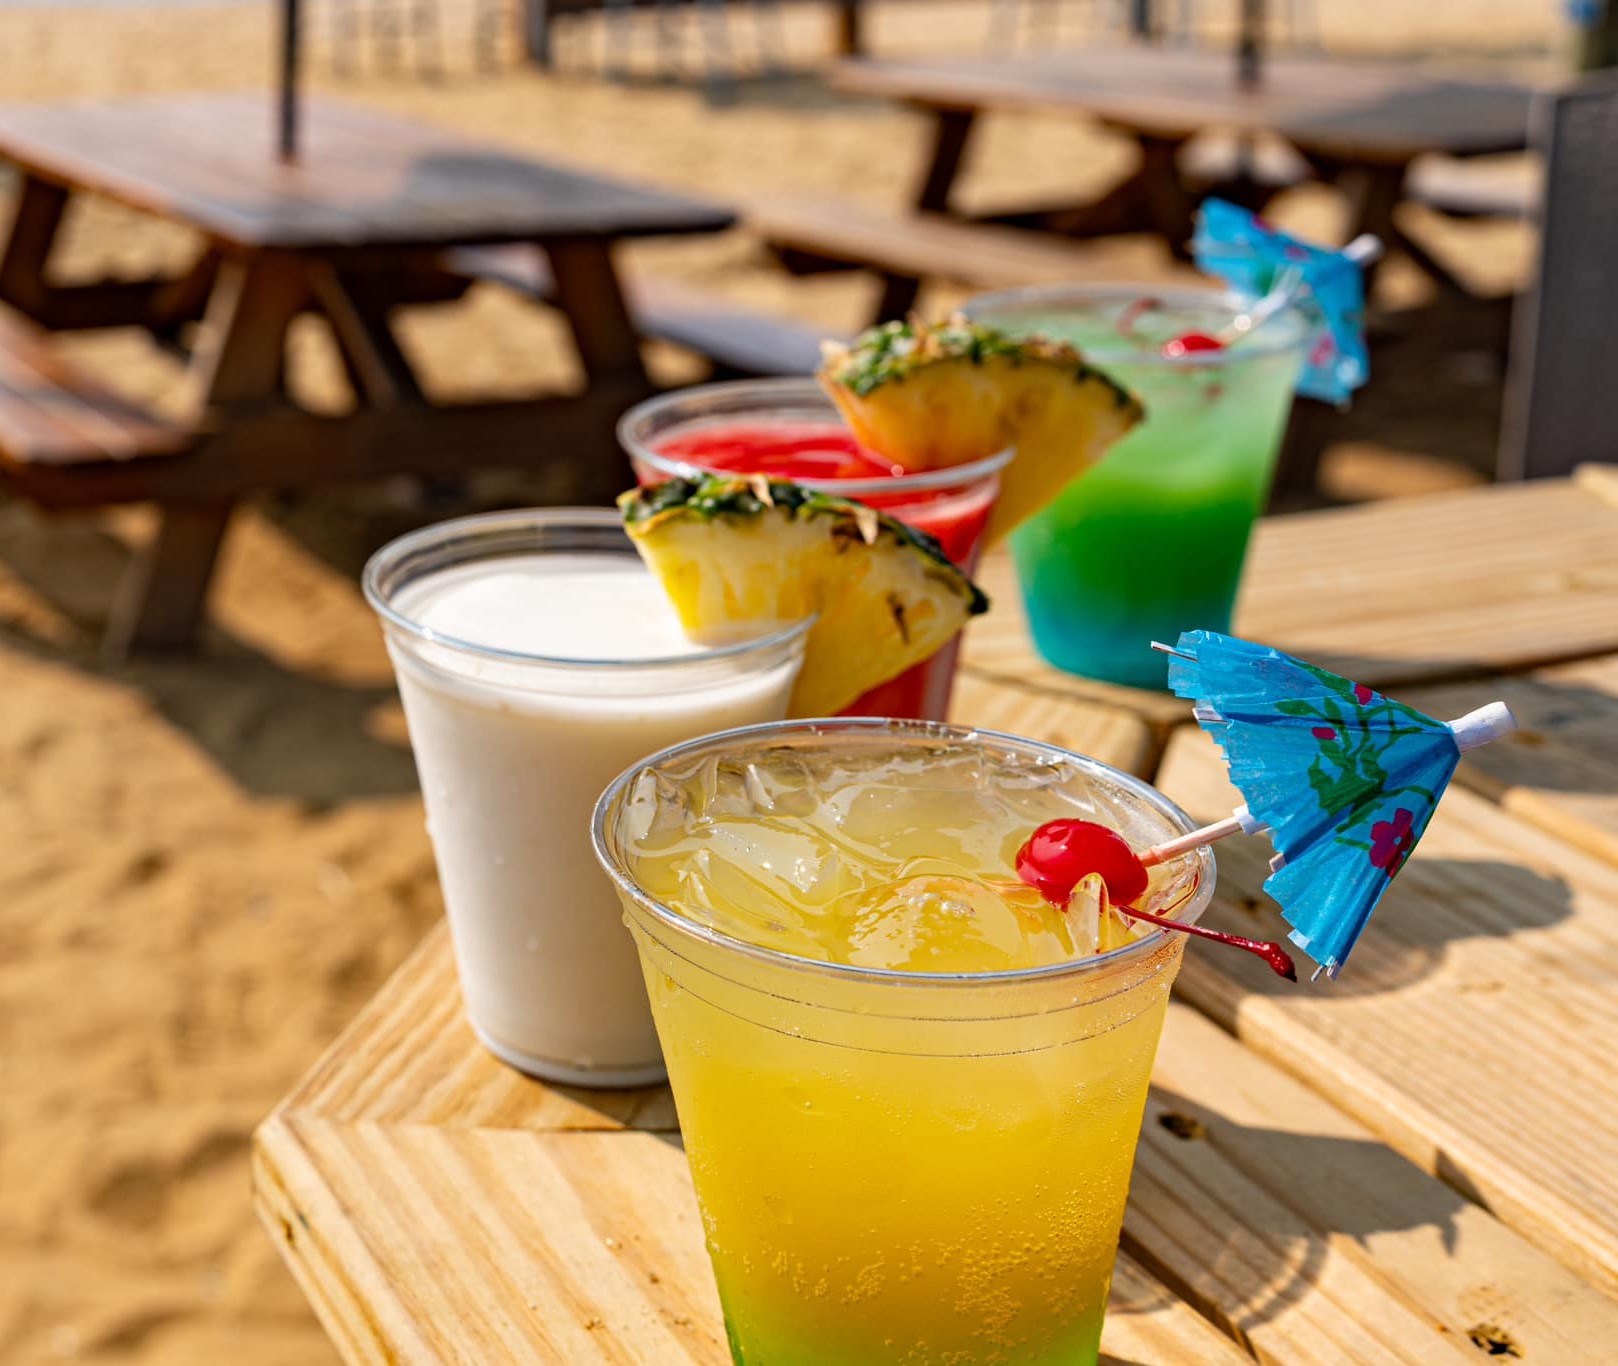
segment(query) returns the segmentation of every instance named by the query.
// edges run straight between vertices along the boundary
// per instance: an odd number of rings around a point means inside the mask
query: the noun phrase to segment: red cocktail
[[[938,539],[949,558],[971,574],[975,567],[983,533],[999,490],[999,472],[1010,459],[1009,451],[974,464],[907,475],[856,443],[829,400],[812,379],[742,381],[689,388],[637,405],[620,422],[619,435],[642,484],[699,472],[736,473],[786,479],[867,503]],[[929,659],[857,699],[843,714],[946,720],[959,640]]]

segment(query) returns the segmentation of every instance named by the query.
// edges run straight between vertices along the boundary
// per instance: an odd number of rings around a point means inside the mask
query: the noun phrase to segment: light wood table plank
[[[666,1088],[620,1093],[548,1088],[488,1058],[463,1021],[447,933],[437,929],[255,1137],[254,1188],[258,1211],[345,1358],[355,1362],[615,1361],[678,1364],[729,1361],[701,1228]],[[1127,1255],[1120,1259],[1103,1346],[1117,1364],[1195,1361],[1237,1366],[1247,1355]]]
[[[0,105],[0,156],[45,180],[97,192],[134,208],[190,224],[215,240],[244,249],[441,248],[466,243],[609,238],[716,231],[729,226],[734,216],[719,206],[529,158],[423,123],[355,105],[311,97],[304,100],[301,156],[290,166],[275,155],[273,124],[257,91],[128,97],[90,102]]]
[[[1156,766],[1161,747],[1155,730],[1141,716],[1122,706],[1076,698],[1064,691],[996,682],[966,675],[958,678],[950,714],[954,723],[1028,737],[1086,755],[1146,778]]]
[[[349,1360],[619,1359],[674,1362],[724,1360],[710,1280],[667,1089],[596,1093],[543,1086],[490,1059],[464,1024],[447,935],[436,930],[258,1135],[254,1185],[261,1214]],[[1618,1328],[1618,1309],[1490,1216],[1380,1144],[1364,1129],[1185,1007],[1176,1007],[1161,1055],[1127,1218],[1106,1346],[1123,1362],[1246,1359],[1181,1301],[1190,1301],[1267,1362],[1424,1362],[1459,1360],[1453,1346],[1481,1324],[1565,1362],[1580,1362],[1579,1333]],[[1164,1116],[1188,1116],[1208,1142],[1186,1141]],[[434,1337],[471,1316],[478,1322],[464,1337]]]
[[[1497,697],[1511,705],[1522,727],[1517,734],[1465,756],[1457,780],[1522,818],[1612,863],[1618,864],[1618,655],[1609,655],[1521,675],[1413,689],[1401,694],[1405,700],[1447,720]]]
[[[1255,531],[1234,630],[1377,686],[1458,678],[1481,672],[1510,671],[1618,650],[1618,507],[1573,481],[1545,481],[1267,519]],[[988,559],[979,578],[995,605],[967,634],[962,662],[973,675],[1029,684],[1128,706],[1138,698],[1143,715],[1156,722],[1182,720],[1188,712],[1171,698],[1097,686],[1045,665],[1032,648],[1008,556]],[[1170,553],[1171,548],[1146,547],[1142,553]]]
[[[1441,712],[1502,692],[1521,712],[1524,738],[1471,760],[1338,984],[1289,987],[1243,957],[1191,946],[1154,1078],[1103,1347],[1113,1362],[1474,1362],[1480,1353],[1568,1363],[1604,1361],[1618,1335],[1618,1095],[1602,1042],[1618,1032],[1618,864],[1611,851],[1618,679],[1618,510],[1581,479],[1279,521],[1262,527],[1241,628],[1377,683],[1430,680],[1398,692]],[[725,1361],[723,1333],[671,1099],[665,1087],[615,1093],[547,1087],[498,1064],[475,1041],[462,1014],[447,934],[437,929],[256,1136],[254,1185],[260,1212],[344,1355],[352,1361]],[[1146,773],[1168,738],[1157,782],[1197,816],[1217,815],[1237,800],[1212,749],[1175,700],[1088,687],[994,647],[1015,594],[1002,591],[1001,626],[971,642],[955,716],[968,724],[1032,734]],[[1240,838],[1223,845],[1213,923],[1250,933],[1283,929],[1260,892],[1269,846]],[[1478,683],[1433,680],[1535,665],[1534,673]]]
[[[1576,484],[1590,493],[1618,507],[1618,464],[1588,464],[1578,468],[1573,477]]]
[[[1090,115],[1112,126],[1164,138],[1187,138],[1211,128],[1277,133],[1304,150],[1363,161],[1403,163],[1428,151],[1472,154],[1518,150],[1526,144],[1530,89],[1511,82],[1433,77],[1404,65],[1277,55],[1265,58],[1263,80],[1250,89],[1239,82],[1236,66],[1224,52],[1194,52],[1113,45],[1038,51],[843,61],[833,69],[832,83],[848,93],[901,100],[933,109],[1054,111]]]
[[[1453,1341],[1504,1352],[1508,1345],[1529,1362],[1600,1363],[1618,1339],[1618,1301],[1602,1294],[1482,1208],[1385,1146],[1365,1127],[1184,1004],[1171,1005],[1144,1127],[1142,1168],[1183,1172],[1176,1191],[1136,1180],[1126,1221],[1125,1246],[1267,1358],[1293,1363],[1333,1346],[1310,1331],[1320,1316],[1309,1307],[1330,1294],[1328,1269],[1342,1261],[1336,1307],[1365,1328],[1327,1359],[1347,1361],[1368,1346],[1398,1357],[1377,1344],[1379,1306],[1356,1303],[1356,1276],[1376,1277]],[[1204,1228],[1202,1283],[1222,1284],[1240,1275],[1255,1287],[1246,1300],[1206,1300],[1154,1251],[1153,1238],[1169,1238],[1172,1222],[1162,1207],[1184,1189],[1221,1192],[1226,1215]]]
[[[1244,954],[1192,951],[1178,981],[1180,994],[1258,1051],[1323,1090],[1414,1163],[1442,1176],[1591,1280],[1618,1289],[1618,1084],[1605,1043],[1618,1033],[1618,869],[1515,819],[1475,793],[1452,789],[1416,853],[1388,894],[1339,982],[1305,989],[1283,982]],[[1243,933],[1277,936],[1286,928],[1260,889],[1271,849],[1262,839],[1235,838],[1220,846],[1218,892],[1206,922]],[[1191,727],[1173,738],[1156,783],[1198,818],[1227,812],[1238,799],[1210,740]]]

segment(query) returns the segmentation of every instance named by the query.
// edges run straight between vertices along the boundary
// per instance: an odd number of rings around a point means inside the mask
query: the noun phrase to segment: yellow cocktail
[[[1065,913],[1014,882],[1014,852],[1034,826],[1061,815],[1103,820],[1142,847],[1190,827],[1184,816],[1149,788],[1104,766],[1026,741],[915,723],[843,721],[756,726],[668,750],[620,778],[596,810],[596,847],[623,897],[641,952],[736,1360],[758,1366],[874,1366],[878,1363],[1080,1363],[1094,1360],[1153,1055],[1181,948],[1177,935],[1137,934],[1087,887]],[[1156,871],[1149,907],[1192,919],[1212,892],[1212,860],[1203,854]]]

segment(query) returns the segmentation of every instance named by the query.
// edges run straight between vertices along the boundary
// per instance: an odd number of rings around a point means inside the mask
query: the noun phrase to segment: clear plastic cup
[[[1143,400],[1146,419],[1009,538],[1034,642],[1041,656],[1063,670],[1112,682],[1160,689],[1166,687],[1166,662],[1148,648],[1152,640],[1174,641],[1184,629],[1228,631],[1250,532],[1266,501],[1298,376],[1316,325],[1297,310],[1285,310],[1233,347],[1165,356],[1162,341],[1187,332],[1217,333],[1242,310],[1242,299],[1213,290],[1140,287],[1037,286],[979,296],[965,306],[972,319],[1016,335],[1042,333],[1077,345],[1089,360]]]
[[[536,574],[535,591],[564,591],[578,573],[633,576],[646,574],[615,512],[596,508],[504,512],[449,521],[400,538],[376,553],[363,573],[365,594],[383,622],[418,769],[468,1017],[478,1036],[495,1054],[525,1072],[572,1085],[630,1086],[654,1083],[665,1075],[634,949],[615,897],[592,857],[587,827],[601,786],[640,755],[747,718],[758,721],[782,718],[801,659],[806,625],[728,648],[660,658],[588,659],[500,647],[482,625],[470,639],[423,624],[422,613],[444,587],[498,571]]]
[[[1057,764],[1056,782],[1141,847],[1192,829],[1190,818],[1145,783],[1097,762],[1016,737],[920,723],[849,719],[761,726],[711,736],[645,759],[612,783],[595,809],[595,851],[616,884],[641,954],[736,1362],[865,1366],[902,1361],[1094,1362],[1150,1072],[1184,938],[1157,930],[1103,955],[1030,970],[979,974],[892,971],[830,963],[749,944],[657,900],[640,882],[631,823],[646,829],[650,801],[708,763],[703,791],[748,790],[760,770],[884,747],[916,748],[927,761],[965,746],[984,765]],[[1213,893],[1214,864],[1206,850],[1187,858],[1153,900],[1154,909],[1195,921]]]
[[[848,477],[825,472],[847,464],[847,454],[857,446],[833,403],[814,379],[766,379],[696,386],[649,399],[628,411],[619,423],[619,438],[642,485],[707,472],[769,475],[866,503],[938,539],[946,555],[970,575],[975,569],[984,532],[999,492],[999,474],[1012,457],[1010,450],[968,465],[919,473]],[[943,720],[947,714],[958,652],[958,637],[929,659],[857,699],[843,714]],[[778,442],[777,452],[754,463],[734,459],[737,433],[761,449]],[[716,464],[703,459],[704,447],[726,452]]]

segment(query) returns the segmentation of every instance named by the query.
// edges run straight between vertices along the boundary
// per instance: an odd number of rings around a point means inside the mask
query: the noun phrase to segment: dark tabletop
[[[1137,132],[1164,137],[1187,137],[1208,128],[1276,132],[1304,150],[1353,160],[1401,162],[1426,152],[1473,154],[1517,151],[1527,144],[1532,88],[1511,81],[1439,77],[1405,66],[1288,57],[1266,61],[1258,87],[1241,90],[1233,57],[1226,53],[1172,52],[1134,48],[1093,48],[1063,52],[895,61],[847,61],[836,67],[833,82],[844,91],[900,99],[939,109],[1039,108],[1081,111]]]
[[[274,155],[273,102],[262,94],[216,94],[133,98],[82,103],[0,106],[0,157],[43,179],[107,195],[128,205],[190,224],[221,242],[243,247],[326,251],[709,232],[729,227],[734,217],[723,207],[513,153],[417,122],[345,104],[313,99],[305,101],[299,161],[285,166]]]

